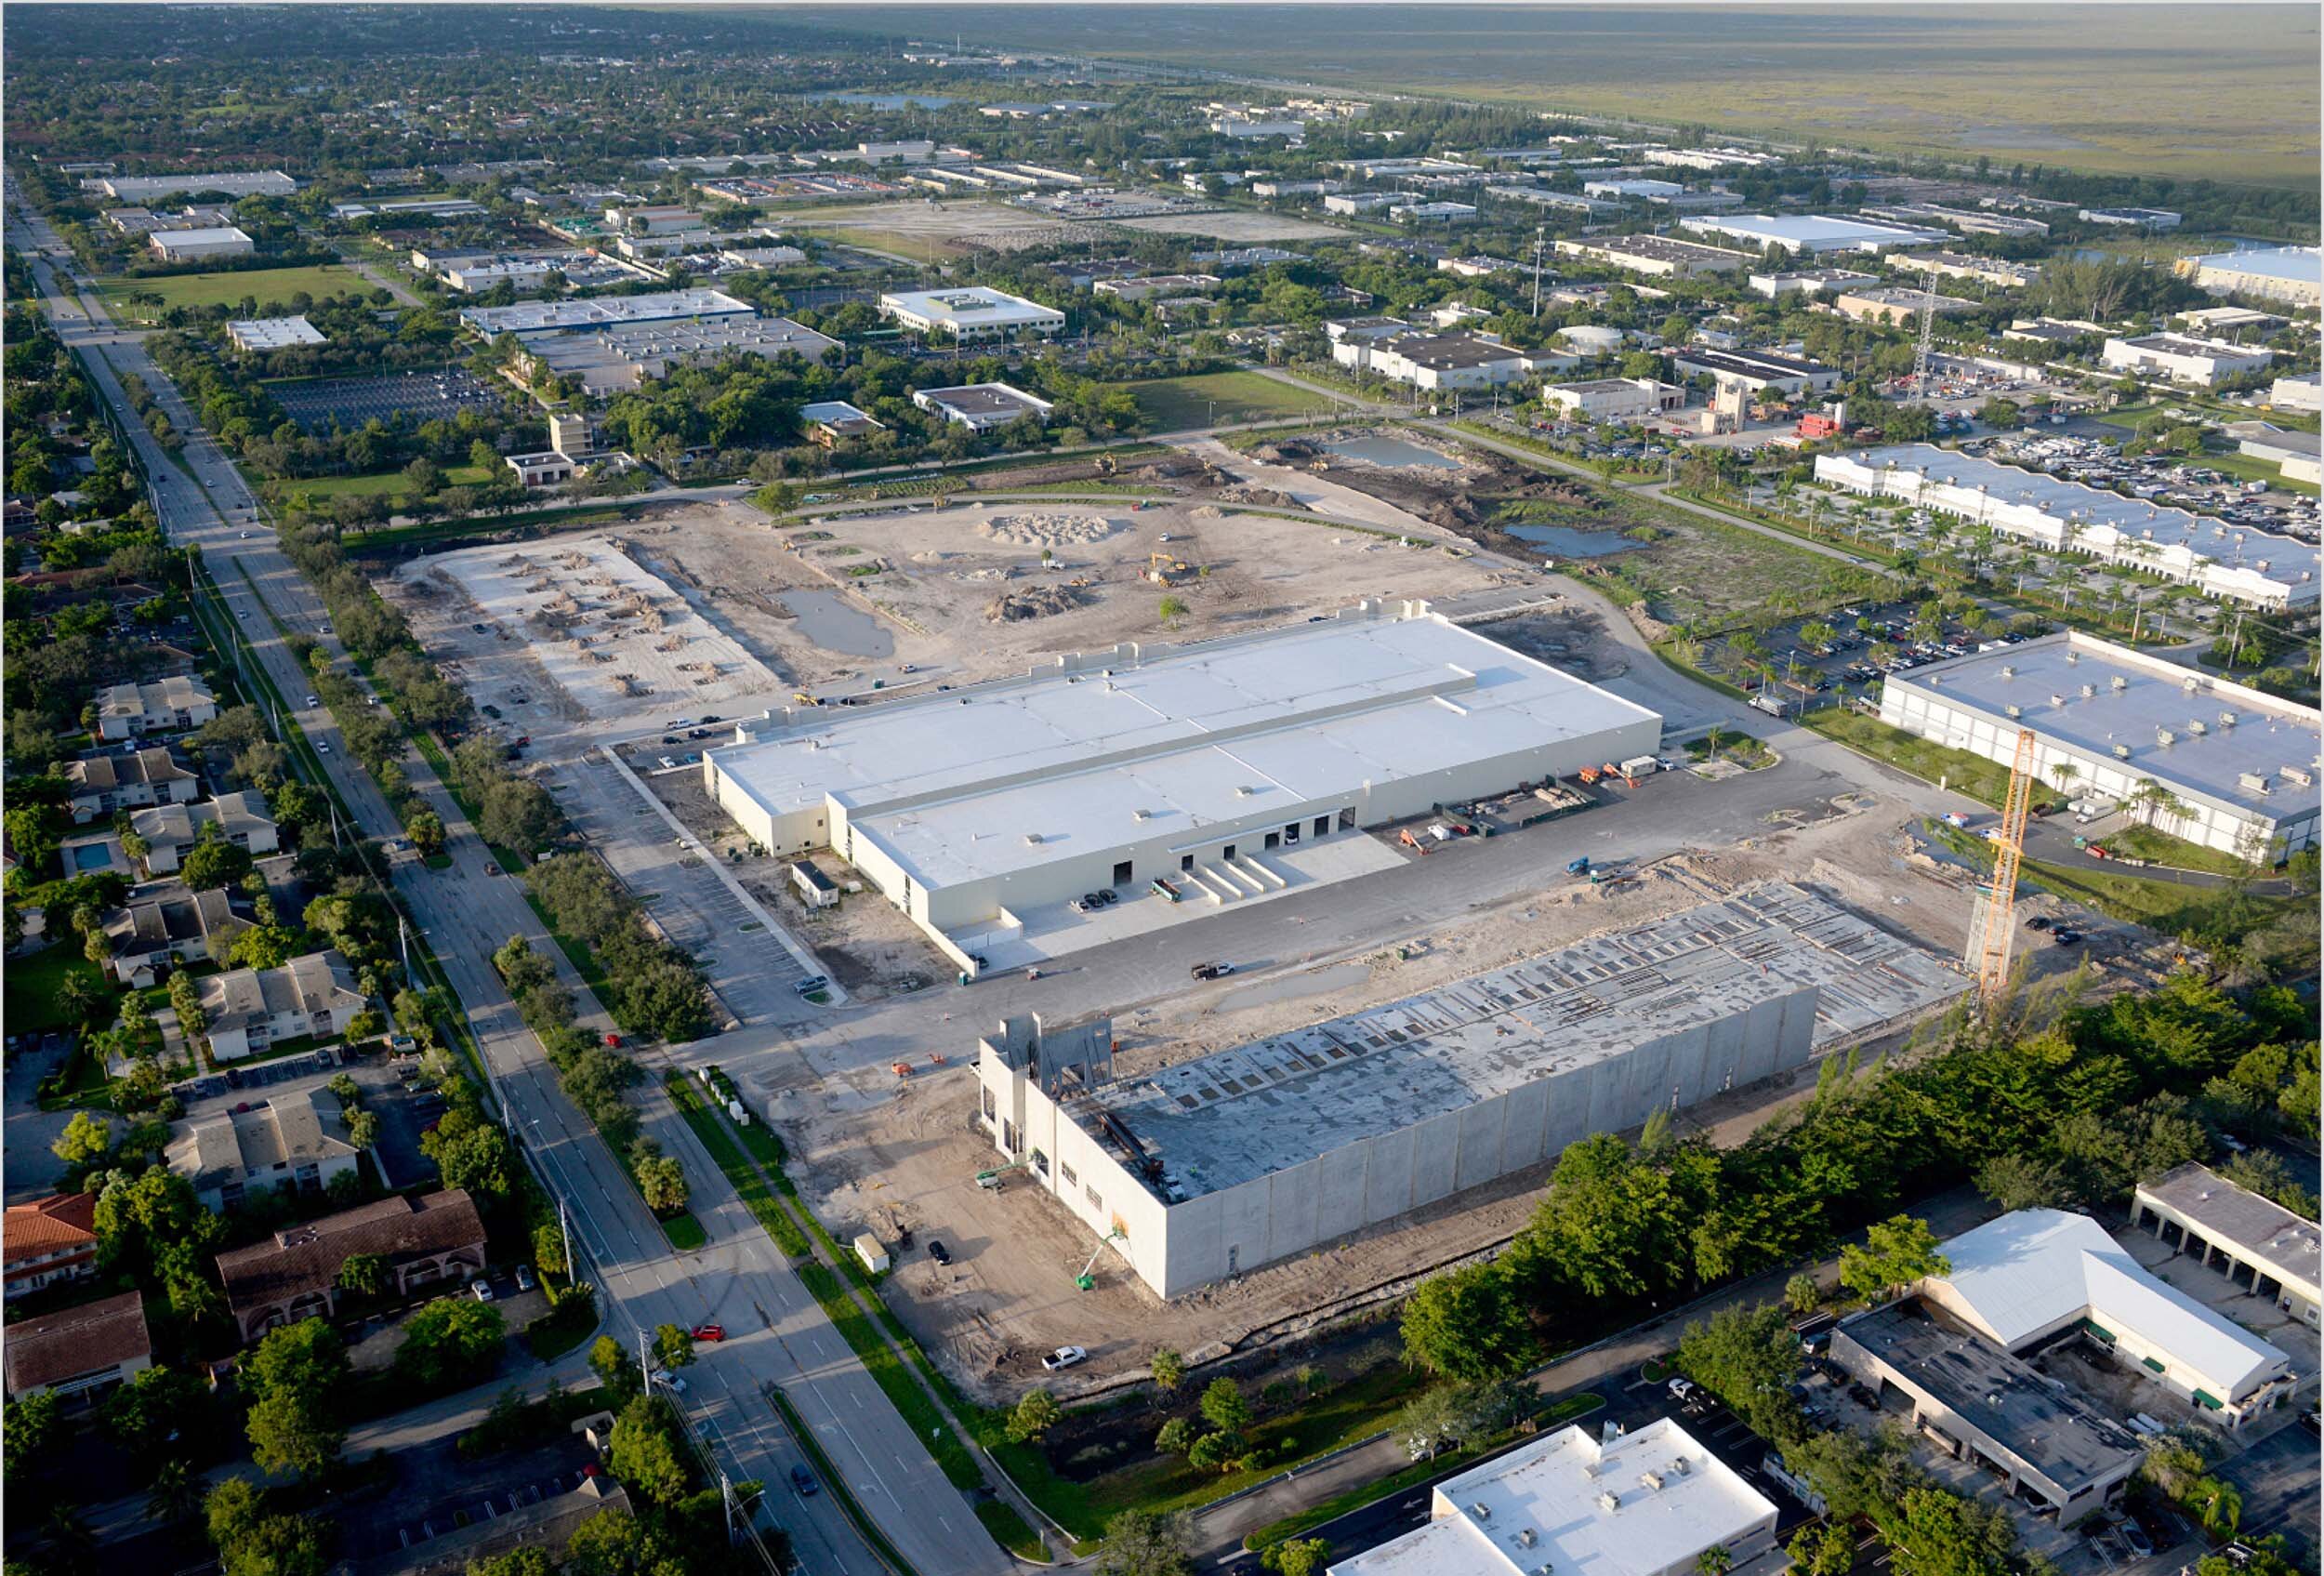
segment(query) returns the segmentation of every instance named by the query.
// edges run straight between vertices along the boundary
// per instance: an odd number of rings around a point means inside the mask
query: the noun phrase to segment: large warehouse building
[[[1048,338],[1062,329],[1066,319],[1063,312],[1017,296],[983,286],[965,286],[933,291],[884,294],[878,298],[878,311],[912,332],[924,334],[944,331],[962,342],[1030,336]]]
[[[2001,763],[2013,761],[2019,729],[2034,734],[2036,771],[2042,780],[2080,797],[2134,806],[2143,783],[2150,780],[2172,795],[2179,808],[2133,812],[2164,830],[2207,848],[2279,857],[2317,841],[2320,715],[2317,711],[2080,632],[2067,631],[1887,676],[1880,713],[1889,725]]]
[[[2191,276],[2199,287],[2216,294],[2240,294],[2311,307],[2324,301],[2324,248],[2308,245],[2251,249],[2181,259],[2178,270]]]
[[[1924,444],[1906,444],[1816,457],[1816,479],[1863,495],[1892,497],[1963,519],[2056,551],[2085,552],[2115,563],[2190,584],[2209,594],[2272,609],[2315,607],[2319,596],[2316,549],[2296,540]]]
[[[1932,955],[1793,885],[1769,884],[1371,1009],[1127,1079],[1114,1075],[1109,1019],[1048,1033],[1037,1017],[1011,1019],[978,1047],[979,1117],[997,1147],[1165,1298],[1337,1240],[1555,1157],[1570,1144],[1799,1066],[1820,1052],[1882,1032],[1967,989],[1967,979]]]
[[[1339,836],[1654,750],[1662,726],[1657,714],[1407,603],[1367,604],[1293,628],[1180,647],[1130,645],[1060,657],[1027,676],[859,711],[786,710],[748,741],[705,757],[706,788],[748,834],[777,856],[829,845],[969,970],[981,941],[1020,930],[1026,911],[1107,888],[1133,896],[1155,877],[1192,876],[1190,894],[1221,867],[1280,887],[1266,865],[1270,851]]]
[[[1427,1525],[1328,1567],[1328,1576],[1533,1576],[1541,1570],[1586,1576],[1697,1576],[1710,1549],[1723,1551],[1722,1568],[1745,1566],[1774,1550],[1778,1507],[1670,1418],[1610,1437],[1578,1424],[1549,1434],[1435,1485]]]

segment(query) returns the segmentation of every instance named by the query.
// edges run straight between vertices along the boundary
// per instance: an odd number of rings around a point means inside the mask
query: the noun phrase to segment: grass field
[[[359,475],[301,479],[284,483],[286,494],[307,494],[321,500],[343,496],[393,495],[409,492],[401,470]],[[463,465],[442,468],[445,486],[482,486],[493,480],[491,473],[480,467]]]
[[[1304,9],[1261,5],[1123,12],[1117,8],[1033,5],[995,11],[983,35],[995,45],[1182,64],[1367,90],[1392,89],[1536,110],[1600,113],[1672,126],[1697,124],[1811,146],[1835,140],[1889,152],[1988,159],[2004,174],[2014,164],[2315,188],[2317,111],[2316,11],[2289,6],[1968,7],[1861,4],[1842,7],[1571,7],[1387,5],[1336,10],[1324,49]],[[831,19],[841,29],[942,37],[952,13],[911,6]]]
[[[94,964],[89,963],[75,946],[59,945],[10,962],[5,973],[5,1015],[9,1034],[44,1031],[74,1026],[58,1002],[58,989],[67,976],[77,976],[102,992],[113,989]],[[112,1009],[100,1009],[100,1016],[109,1020]]]
[[[1331,409],[1329,398],[1247,370],[1149,380],[1128,385],[1142,412],[1155,431],[1179,431],[1211,424],[1234,424],[1298,417]]]
[[[2009,768],[1967,752],[1922,739],[1863,714],[1835,707],[1814,712],[1801,719],[1803,725],[1874,759],[1882,761],[1999,809],[2008,791]],[[2036,803],[2053,801],[2055,796],[2043,788],[2035,789]]]
[[[339,293],[368,291],[372,286],[353,271],[333,264],[150,277],[114,276],[101,280],[98,287],[109,309],[116,317],[133,321],[154,322],[159,311],[176,306],[196,308],[236,303],[251,296],[263,307],[269,302],[286,303],[292,296],[302,291],[315,298]],[[160,308],[135,298],[146,293],[162,297]]]

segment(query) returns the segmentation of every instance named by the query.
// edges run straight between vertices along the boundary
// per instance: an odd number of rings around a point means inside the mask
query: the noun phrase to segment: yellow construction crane
[[[2018,732],[2004,807],[1994,842],[1994,868],[1982,919],[1972,938],[1972,959],[1976,968],[1981,997],[1990,1004],[2008,985],[2012,949],[2015,936],[2014,898],[2034,781],[2035,736],[2031,730],[2021,728]]]

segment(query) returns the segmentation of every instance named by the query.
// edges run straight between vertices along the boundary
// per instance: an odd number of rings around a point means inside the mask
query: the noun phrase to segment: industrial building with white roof
[[[1050,336],[1062,329],[1066,319],[1062,311],[1005,292],[983,286],[966,286],[929,291],[883,294],[877,304],[879,312],[912,332],[928,333],[941,330],[964,342],[1020,335]]]
[[[1798,215],[1736,214],[1697,217],[1682,220],[1681,228],[1697,233],[1809,255],[1845,251],[1878,252],[1899,246],[1938,244],[1948,238],[1945,230],[1856,219]]]
[[[2266,1198],[2240,1186],[2199,1163],[2190,1162],[2134,1189],[2133,1222],[2257,1295],[2265,1297],[2312,1329],[2318,1327],[2324,1305],[2324,1227]]]
[[[1969,981],[1948,962],[1798,887],[1773,882],[1361,1012],[1129,1078],[1114,1074],[1108,1019],[1050,1032],[1037,1018],[1010,1019],[979,1046],[980,1121],[998,1150],[1164,1298],[1335,1241],[1554,1158],[1569,1144],[1799,1067],[1816,1054],[1886,1032],[1967,990]]]
[[[1693,1576],[1705,1551],[1720,1547],[1736,1568],[1774,1549],[1777,1506],[1670,1418],[1605,1439],[1578,1424],[1550,1434],[1436,1485],[1427,1525],[1328,1567],[1328,1576],[1530,1576],[1545,1570],[1581,1576]]]
[[[966,967],[972,967],[956,935],[1011,932],[1027,910],[1102,888],[1137,890],[1201,867],[1251,867],[1274,848],[1327,839],[1654,750],[1660,737],[1659,715],[1408,603],[1363,605],[1304,625],[1182,647],[1129,645],[1059,657],[1027,676],[856,711],[784,710],[746,742],[705,756],[706,788],[748,834],[778,856],[829,845]]]
[[[2093,1217],[2065,1210],[2033,1209],[2008,1213],[1942,1244],[1949,1271],[1921,1282],[1920,1295],[2009,1354],[2022,1355],[2078,1330],[2112,1352],[2123,1371],[2143,1376],[2202,1408],[2231,1427],[2268,1406],[2295,1384],[2288,1354],[2146,1270]]]
[[[756,310],[747,302],[709,288],[690,288],[627,296],[522,302],[503,307],[462,308],[459,319],[489,341],[503,333],[535,333],[614,327],[743,314],[756,315]]]
[[[2088,553],[2115,563],[2187,583],[2210,594],[2271,609],[2315,607],[2319,596],[2317,549],[2296,540],[1925,444],[1906,444],[1816,457],[1816,479],[1862,495],[1889,497],[1980,524],[2053,550]]]
[[[2077,797],[2129,805],[2149,779],[2179,801],[2151,813],[2156,827],[2203,847],[2274,860],[2317,841],[2320,714],[2317,710],[2073,630],[1890,674],[1883,682],[1881,716],[1891,726],[2005,764],[2014,761],[2018,730],[2034,733],[2036,776]]]

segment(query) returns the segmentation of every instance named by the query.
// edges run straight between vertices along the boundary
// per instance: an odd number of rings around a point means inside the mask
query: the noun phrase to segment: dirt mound
[[[1300,507],[1298,499],[1277,490],[1257,485],[1238,484],[1223,490],[1220,496],[1221,501],[1265,508],[1296,509]]]
[[[994,541],[1032,548],[1053,548],[1095,543],[1113,534],[1115,525],[1102,517],[1083,514],[1038,512],[993,516],[979,527],[980,533]]]
[[[1081,589],[1067,586],[1035,586],[1007,592],[992,601],[986,607],[985,616],[988,621],[998,623],[1027,621],[1067,612],[1087,604],[1089,598]]]

